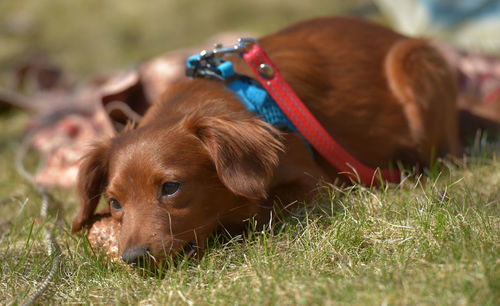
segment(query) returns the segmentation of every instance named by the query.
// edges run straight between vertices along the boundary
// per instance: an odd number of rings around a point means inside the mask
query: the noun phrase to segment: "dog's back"
[[[455,78],[440,53],[425,40],[411,39],[376,24],[358,19],[336,17],[315,19],[296,24],[277,33],[264,38],[258,41],[279,69],[284,78],[338,143],[359,160],[372,167],[386,167],[389,160],[398,160],[413,164],[418,163],[426,167],[436,156],[455,155],[459,153],[456,100]],[[237,68],[249,75],[248,68],[240,62]],[[323,166],[335,172],[324,160],[319,159]]]
[[[72,226],[75,232],[90,221],[102,193],[109,199],[112,218],[121,224],[120,245],[123,260],[134,263],[149,254],[159,259],[184,251],[191,254],[194,249],[201,255],[208,235],[221,226],[232,232],[245,228],[245,220],[255,217],[259,223],[267,221],[276,199],[285,204],[302,199],[314,190],[321,178],[333,181],[340,174],[327,161],[309,151],[300,134],[285,131],[281,133],[244,108],[237,95],[226,88],[224,82],[204,79],[183,81],[169,88],[147,112],[137,127],[96,146],[83,162],[79,174],[79,190],[82,207]],[[391,160],[425,165],[431,162],[433,154],[456,154],[458,150],[454,78],[440,55],[425,41],[406,38],[380,26],[368,22],[346,18],[323,18],[297,24],[260,40],[260,45],[272,59],[284,78],[336,141],[347,151],[360,161],[371,167],[386,167]],[[242,58],[232,58],[237,72],[252,76]]]

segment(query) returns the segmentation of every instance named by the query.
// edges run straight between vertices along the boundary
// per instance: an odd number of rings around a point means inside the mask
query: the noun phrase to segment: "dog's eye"
[[[162,196],[170,196],[176,193],[179,189],[181,185],[181,183],[175,182],[167,182],[162,185],[162,189],[161,190]]]
[[[122,208],[121,204],[115,199],[111,199],[110,203],[112,208],[112,209],[117,210],[121,210]]]

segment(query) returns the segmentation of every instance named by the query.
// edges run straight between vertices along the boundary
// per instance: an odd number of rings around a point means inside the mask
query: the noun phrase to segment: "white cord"
[[[35,133],[29,133],[24,139],[16,155],[15,163],[16,169],[20,176],[30,183],[40,194],[42,198],[42,202],[40,214],[42,222],[46,221],[48,216],[49,197],[44,187],[35,183],[33,175],[26,171],[23,164],[23,161],[26,155],[33,137]],[[58,247],[52,235],[52,232],[45,226],[44,235],[47,249],[48,257],[53,257],[52,266],[50,271],[41,284],[37,286],[37,290],[33,293],[23,305],[33,305],[35,302],[48,287],[51,283],[58,269],[61,260],[58,251]]]

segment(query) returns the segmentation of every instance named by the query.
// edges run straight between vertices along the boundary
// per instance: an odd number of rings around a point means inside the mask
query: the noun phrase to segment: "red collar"
[[[367,186],[379,185],[383,182],[399,183],[401,175],[397,168],[381,169],[374,169],[367,166],[360,162],[346,151],[336,142],[316,119],[281,76],[278,70],[264,51],[255,42],[252,47],[243,52],[243,57],[250,66],[259,81],[280,108],[314,149],[341,173],[353,180]]]
[[[281,76],[279,71],[266,54],[258,45],[256,40],[249,38],[240,38],[237,45],[224,48],[220,47],[210,51],[204,50],[200,54],[191,56],[187,61],[186,74],[191,77],[204,77],[214,79],[224,80],[235,75],[231,62],[223,61],[222,57],[228,53],[240,53],[250,66],[259,82],[286,116],[312,147],[340,172],[352,180],[367,186],[378,185],[384,182],[396,183],[400,181],[401,175],[397,168],[381,169],[373,169],[360,162],[341,147],[328,133],[317,120]]]

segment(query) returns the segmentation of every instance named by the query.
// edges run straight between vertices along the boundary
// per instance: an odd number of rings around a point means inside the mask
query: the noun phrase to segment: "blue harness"
[[[213,63],[206,62],[202,63],[201,55],[197,54],[188,58],[187,65],[186,74],[191,77],[198,77],[198,76],[225,81],[230,78],[235,78],[226,84],[226,88],[236,94],[246,109],[253,113],[262,120],[283,131],[298,132],[297,128],[294,125],[283,112],[267,92],[256,80],[242,75],[237,75],[234,71],[232,63],[228,61],[217,60]]]

